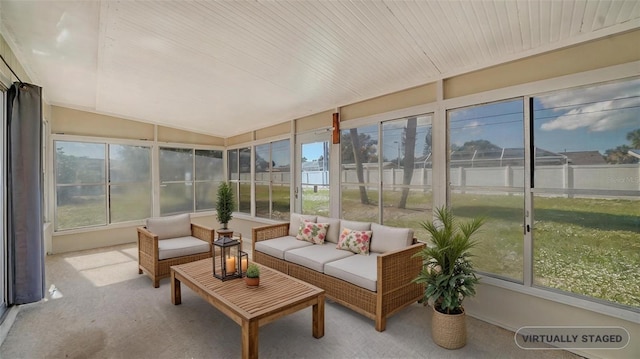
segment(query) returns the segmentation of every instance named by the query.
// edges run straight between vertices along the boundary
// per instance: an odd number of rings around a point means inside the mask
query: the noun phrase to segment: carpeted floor
[[[182,286],[182,305],[175,306],[170,303],[170,286],[168,278],[162,281],[160,288],[154,289],[149,278],[138,274],[136,246],[132,244],[87,251],[48,256],[46,260],[47,288],[52,289],[42,302],[21,306],[15,321],[0,349],[0,358],[239,358],[241,354],[241,328],[187,288]],[[513,333],[481,321],[468,317],[468,342],[464,348],[452,351],[437,347],[430,338],[430,310],[417,303],[390,318],[385,332],[375,332],[373,321],[328,300],[325,307],[325,336],[317,340],[311,336],[311,308],[305,309],[259,328],[259,354],[261,358],[539,358],[579,358],[568,352],[556,350],[530,351],[522,350],[514,344]]]

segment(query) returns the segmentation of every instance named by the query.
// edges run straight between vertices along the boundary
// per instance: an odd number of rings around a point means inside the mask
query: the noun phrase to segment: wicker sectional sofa
[[[420,299],[423,293],[423,286],[411,282],[421,270],[421,259],[412,256],[424,247],[424,243],[417,243],[412,230],[407,228],[394,228],[373,223],[349,221],[319,216],[304,216],[292,213],[290,222],[253,228],[252,233],[253,260],[321,288],[325,290],[327,297],[375,321],[375,328],[379,331],[385,331],[387,318],[407,306]],[[356,254],[347,250],[336,248],[340,235],[345,228],[360,231],[371,230],[369,255]],[[316,244],[297,239],[298,229],[303,221],[329,224],[324,243]]]

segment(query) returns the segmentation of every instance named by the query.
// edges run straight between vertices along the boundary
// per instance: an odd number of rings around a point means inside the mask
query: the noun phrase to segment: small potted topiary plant
[[[259,284],[260,278],[260,268],[254,263],[249,263],[246,273],[245,280],[246,285],[252,287],[257,287]]]
[[[217,195],[216,211],[216,215],[218,220],[221,224],[223,230],[227,230],[228,223],[233,217],[234,205],[233,192],[231,186],[226,182],[222,182],[218,188]]]

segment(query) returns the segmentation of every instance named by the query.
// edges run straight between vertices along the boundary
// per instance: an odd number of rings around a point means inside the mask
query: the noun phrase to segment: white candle
[[[242,258],[242,260],[241,267],[243,272],[246,272],[248,265],[248,259],[246,258]]]
[[[228,274],[236,273],[234,272],[236,271],[235,264],[235,257],[227,257],[226,260],[226,270]]]

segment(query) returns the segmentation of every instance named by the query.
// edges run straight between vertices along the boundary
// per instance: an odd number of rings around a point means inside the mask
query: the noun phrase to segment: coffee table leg
[[[324,336],[324,310],[325,298],[324,294],[319,295],[317,300],[317,304],[313,305],[312,312],[313,310],[313,327],[312,329],[314,338],[320,338]]]
[[[258,340],[259,326],[257,320],[247,321],[249,320],[243,320],[242,325],[242,359],[258,359]]]
[[[177,305],[181,304],[181,292],[180,281],[175,277],[175,273],[172,269],[171,274],[171,300],[172,304]]]

